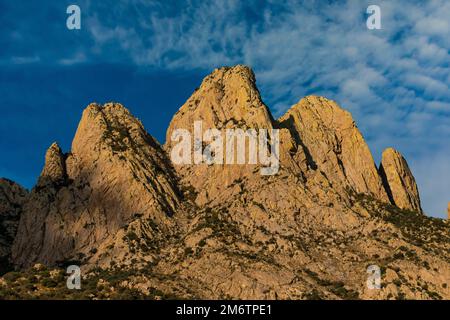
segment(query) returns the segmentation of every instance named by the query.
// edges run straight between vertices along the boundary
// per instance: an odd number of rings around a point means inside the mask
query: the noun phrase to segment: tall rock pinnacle
[[[161,225],[160,230],[170,229],[171,217],[177,210],[179,203],[176,180],[169,162],[157,141],[148,134],[140,122],[122,105],[115,103],[109,103],[102,106],[92,103],[84,111],[72,144],[72,151],[65,158],[57,145],[53,144],[46,153],[46,162],[38,183],[24,206],[24,213],[20,221],[16,239],[12,251],[12,257],[16,265],[27,267],[37,261],[49,264],[53,264],[69,259],[89,258],[102,246],[113,246],[117,243],[121,243],[121,234],[138,215],[153,221],[153,225]],[[153,233],[152,228],[147,226],[146,235],[151,238]],[[66,183],[55,183],[65,180]]]
[[[65,161],[64,156],[59,146],[55,141],[49,148],[46,153],[45,160],[45,165],[41,173],[38,183],[39,186],[42,186],[49,182],[56,183],[61,183],[66,180],[67,176],[65,165]]]
[[[405,209],[422,212],[418,188],[414,178],[404,157],[396,150],[392,148],[388,148],[383,152],[382,159],[380,166],[380,173],[387,190],[389,196],[394,204],[400,208]]]
[[[450,220],[450,202],[448,203],[447,214],[447,219]]]
[[[202,134],[209,129],[216,129],[224,134],[226,129],[238,128],[243,130],[252,129],[273,129],[273,118],[260,96],[253,71],[248,66],[238,65],[233,67],[223,67],[215,70],[203,80],[202,84],[185,103],[173,117],[166,134],[165,150],[170,154],[173,147],[172,136],[175,130],[180,129],[187,130],[192,136],[194,132],[194,122],[201,123]],[[201,194],[202,202],[206,202],[218,196],[223,194],[224,189],[235,181],[241,179],[243,175],[252,174],[255,165],[243,165],[209,166],[205,164],[191,166],[175,166],[178,174],[191,184]],[[248,152],[245,157],[248,159]]]
[[[359,193],[371,194],[378,199],[388,203],[388,199],[371,153],[355,123],[350,113],[342,109],[334,102],[322,97],[308,96],[295,105],[283,116],[279,120],[281,126],[291,130],[306,154],[312,168],[322,171],[333,185],[334,188],[344,190],[348,187]]]
[[[203,129],[216,128],[218,129],[239,127],[243,129],[247,128],[272,128],[272,117],[268,109],[262,101],[258,90],[256,86],[256,80],[253,72],[248,66],[238,65],[233,67],[223,67],[215,70],[203,80],[202,84],[192,95],[174,116],[167,131],[166,140],[166,145],[170,146],[171,137],[173,130],[178,128],[189,129],[193,126],[193,122],[201,120],[203,123]]]

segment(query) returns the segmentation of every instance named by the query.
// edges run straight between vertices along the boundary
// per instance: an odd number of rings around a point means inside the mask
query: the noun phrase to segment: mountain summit
[[[12,252],[13,262],[19,266],[30,266],[37,262],[49,264],[55,264],[64,260],[83,261],[87,256],[95,260],[101,257],[93,253],[101,250],[106,246],[121,246],[120,235],[127,233],[126,226],[138,216],[149,218],[163,230],[171,224],[170,216],[175,213],[179,205],[179,193],[170,163],[160,146],[144,129],[141,123],[136,119],[121,104],[109,103],[103,106],[91,104],[84,111],[72,144],[71,153],[63,154],[56,143],[47,150],[45,166],[37,184],[25,204]],[[143,232],[150,238],[152,232],[151,228],[146,228]],[[123,255],[126,250],[118,250]]]
[[[150,298],[247,299],[379,299],[400,298],[434,299],[450,297],[448,290],[450,237],[448,221],[426,217],[422,212],[417,185],[405,159],[394,149],[385,150],[379,169],[351,115],[335,102],[319,96],[306,96],[276,121],[259,95],[254,74],[249,67],[238,65],[214,70],[173,117],[168,129],[166,143],[162,147],[125,107],[117,103],[91,104],[84,111],[69,152],[64,153],[56,143],[51,145],[45,156],[45,165],[36,185],[29,193],[13,183],[0,182],[6,196],[0,197],[0,218],[6,211],[14,227],[7,232],[0,228],[1,247],[10,263],[26,277],[40,270],[40,264],[56,269],[69,264],[79,264],[85,274],[83,281],[96,282],[83,288],[87,298],[115,298],[126,289]],[[236,129],[246,132],[268,132],[267,144],[272,146],[279,137],[279,151],[268,148],[270,156],[277,156],[281,165],[275,175],[260,175],[261,163],[173,163],[171,156],[177,132],[185,133],[194,152],[209,148],[190,135],[199,121],[201,136]],[[382,287],[376,291],[367,286],[368,266],[376,266],[382,275]],[[23,293],[39,298],[50,292],[70,299],[71,293],[55,287]],[[244,140],[246,161],[251,155],[251,140]],[[14,286],[6,275],[2,286]]]

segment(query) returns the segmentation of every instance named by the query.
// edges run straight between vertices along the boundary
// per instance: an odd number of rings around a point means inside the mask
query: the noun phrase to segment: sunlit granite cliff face
[[[402,155],[394,149],[387,149],[378,168],[369,149],[351,115],[335,102],[319,96],[306,96],[278,119],[274,119],[259,93],[253,71],[247,67],[239,65],[214,70],[173,117],[168,129],[166,144],[160,145],[125,107],[117,103],[91,104],[84,111],[70,151],[65,154],[55,142],[47,151],[45,165],[36,185],[30,193],[11,182],[0,180],[0,222],[9,227],[0,229],[0,253],[26,280],[39,273],[42,282],[44,268],[53,268],[55,286],[36,285],[36,290],[16,293],[16,297],[50,297],[71,298],[71,292],[64,291],[63,266],[77,263],[85,273],[83,290],[76,294],[85,298],[127,298],[124,292],[148,298],[321,299],[429,299],[450,298],[448,289],[450,237],[448,221],[426,217],[422,212],[418,189],[412,173]],[[195,121],[202,121],[202,133],[209,129],[279,130],[279,170],[274,175],[261,175],[261,164],[179,164],[171,161],[171,152],[176,142],[172,139],[175,131],[181,128],[192,133]],[[373,291],[367,287],[367,268],[370,264],[379,266],[382,274],[382,289]],[[7,274],[0,281],[0,297],[13,297],[17,277]]]

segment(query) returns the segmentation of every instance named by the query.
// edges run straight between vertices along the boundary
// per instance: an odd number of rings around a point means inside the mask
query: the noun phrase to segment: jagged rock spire
[[[404,157],[396,150],[392,148],[388,148],[383,152],[380,167],[380,173],[389,196],[392,203],[400,208],[405,209],[422,212],[418,188],[415,180]]]
[[[72,151],[65,157],[57,144],[53,144],[47,152],[45,165],[38,183],[24,207],[24,213],[20,221],[16,239],[12,249],[12,259],[17,266],[27,267],[36,262],[51,264],[68,259],[75,259],[79,256],[90,257],[100,249],[99,243],[106,247],[116,244],[122,246],[124,229],[136,216],[145,217],[162,230],[169,229],[171,218],[179,208],[179,193],[170,163],[157,141],[146,132],[140,121],[133,117],[127,109],[118,103],[108,103],[104,105],[91,104],[84,111],[72,144]],[[148,237],[152,236],[153,229],[147,225],[146,230]]]
[[[61,183],[65,181],[67,177],[65,161],[64,155],[61,149],[55,141],[49,148],[46,153],[45,160],[45,165],[42,171],[38,182],[38,186],[42,186],[50,182],[55,183]]]
[[[217,129],[224,133],[226,129],[238,128],[243,130],[250,129],[272,129],[274,122],[269,110],[262,100],[256,85],[255,75],[249,67],[242,65],[231,67],[223,67],[215,70],[204,78],[201,85],[191,96],[173,117],[167,131],[165,148],[169,155],[175,143],[171,142],[174,131],[178,129],[187,130],[192,136],[195,131],[194,126],[195,122],[201,122],[202,128],[202,134],[209,129]],[[254,165],[214,166],[210,167],[206,165],[188,166],[175,166],[178,174],[191,184],[199,193],[197,200],[201,203],[207,202],[223,194],[225,188],[237,180],[248,174],[252,174]]]
[[[272,128],[272,117],[269,110],[262,101],[258,90],[256,86],[256,80],[253,72],[249,67],[242,65],[238,65],[233,67],[223,67],[215,70],[203,80],[202,84],[192,95],[173,117],[166,134],[166,145],[170,146],[171,137],[173,130],[179,128],[190,129],[195,121],[202,120],[204,130],[211,128],[217,128],[217,129],[238,127],[243,129],[248,128]]]
[[[341,191],[350,188],[359,193],[370,194],[380,200],[388,202],[388,199],[371,153],[352,117],[349,112],[339,107],[335,102],[322,97],[314,96],[309,96],[304,98],[279,119],[280,126],[290,129],[298,144],[302,146],[311,167],[324,173],[335,189]]]

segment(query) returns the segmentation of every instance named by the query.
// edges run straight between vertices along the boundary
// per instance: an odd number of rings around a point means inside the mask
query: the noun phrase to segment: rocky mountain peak
[[[159,225],[160,230],[167,230],[172,223],[170,218],[179,210],[179,192],[170,162],[157,141],[146,132],[140,121],[133,117],[125,107],[116,103],[108,103],[103,106],[91,103],[84,111],[72,144],[72,149],[65,159],[59,147],[55,144],[50,147],[46,155],[46,163],[39,183],[30,196],[24,207],[25,212],[20,222],[17,237],[12,250],[12,256],[15,263],[21,266],[28,266],[37,261],[53,264],[68,259],[100,259],[95,254],[100,242],[106,246],[123,245],[122,237],[131,222],[139,216],[152,221],[153,226]],[[67,183],[56,185],[43,182],[59,179],[67,174]],[[147,225],[145,233],[148,238],[154,235],[153,229]]]
[[[276,122],[260,98],[252,70],[244,66],[218,68],[210,74],[174,116],[168,130],[164,148],[145,130],[141,122],[119,103],[91,104],[84,110],[70,150],[66,155],[56,143],[47,150],[45,165],[37,188],[13,201],[3,194],[22,193],[13,183],[0,180],[0,212],[21,212],[17,234],[11,249],[11,236],[5,248],[15,268],[33,272],[35,262],[54,267],[76,264],[83,267],[82,291],[90,298],[113,299],[122,295],[127,288],[146,297],[170,297],[204,299],[333,299],[448,298],[448,281],[449,223],[399,208],[420,207],[418,192],[406,162],[394,149],[385,151],[379,173],[368,148],[350,113],[331,100],[316,96],[308,96],[295,105]],[[202,121],[203,129],[279,129],[280,163],[277,173],[265,176],[260,173],[260,163],[200,163],[175,164],[170,156],[171,136],[176,129],[191,131],[195,121]],[[78,295],[61,283],[56,288],[46,288],[44,279],[37,276],[39,283],[32,283],[35,289],[21,293],[27,297],[39,297],[39,291],[57,298],[58,289],[68,299]],[[367,286],[367,268],[370,264],[384,267],[381,290],[370,290]],[[19,286],[4,277],[0,282],[10,288],[25,287],[21,279],[33,279],[29,275],[19,278]],[[8,192],[2,193],[2,185],[6,185]],[[195,148],[195,139],[189,138]]]
[[[359,193],[370,194],[383,201],[388,202],[388,198],[383,186],[370,150],[349,112],[341,108],[333,101],[319,96],[309,96],[302,99],[278,120],[281,126],[289,129],[305,154],[311,168],[323,172],[334,188],[343,193],[348,187]]]
[[[383,152],[380,167],[380,173],[389,196],[391,199],[392,203],[399,207],[399,208],[422,212],[418,188],[414,177],[406,161],[400,152],[399,152],[393,148],[388,148]]]
[[[65,161],[65,157],[61,149],[55,141],[48,149],[45,156],[45,164],[38,181],[38,186],[42,186],[48,183],[52,183],[57,184],[62,183],[66,180],[67,176]]]
[[[145,143],[157,148],[158,144],[145,130],[141,122],[137,119],[122,105],[118,103],[108,103],[103,106],[93,103],[88,106],[83,112],[79,125],[72,144],[72,153],[82,155],[101,148],[110,147],[113,151],[120,152],[125,152],[134,143]]]
[[[272,128],[272,117],[268,109],[261,99],[260,94],[257,88],[254,73],[248,66],[238,65],[233,67],[223,67],[215,70],[203,80],[202,84],[190,97],[174,116],[167,131],[166,140],[166,144],[170,146],[172,133],[176,128],[192,129],[194,121],[202,121],[203,129],[215,128],[219,129],[226,128]]]
[[[248,66],[238,65],[233,67],[224,67],[216,69],[203,80],[200,86],[191,96],[173,117],[167,131],[165,148],[169,155],[176,143],[172,141],[172,136],[177,129],[187,130],[193,138],[196,124],[201,124],[200,135],[204,134],[209,129],[217,129],[224,135],[227,129],[239,128],[243,130],[252,129],[273,129],[273,119],[267,107],[263,102],[257,88],[254,73]],[[210,166],[204,164],[196,166],[175,166],[179,175],[195,187],[201,195],[202,202],[208,201],[223,193],[225,187],[247,175],[252,173],[256,165],[244,165]],[[250,156],[246,150],[246,160]],[[197,142],[192,139],[193,144]]]

